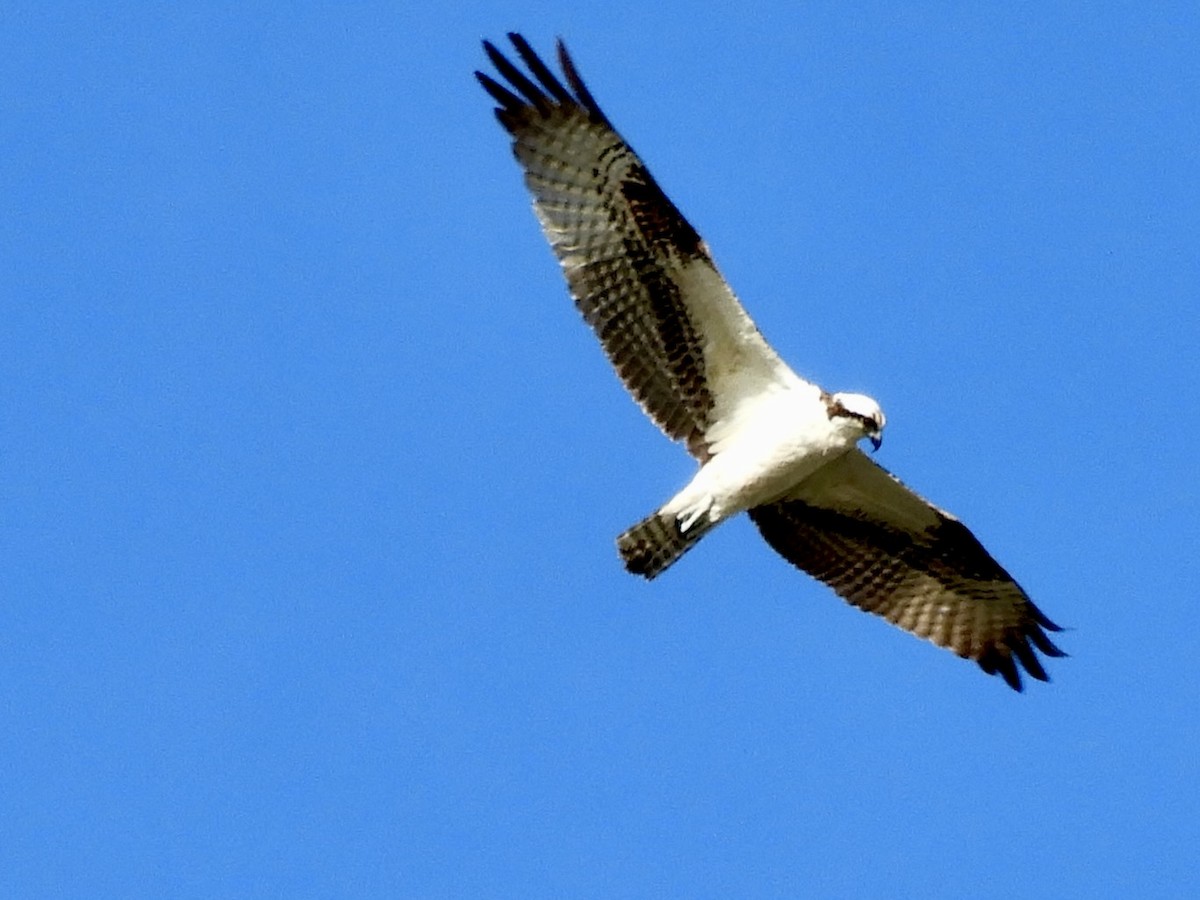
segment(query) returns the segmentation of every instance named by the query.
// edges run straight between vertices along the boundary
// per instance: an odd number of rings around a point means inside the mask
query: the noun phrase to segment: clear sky
[[[1200,13],[1189,3],[630,3],[548,4],[5,4],[0,30],[0,894],[7,896],[747,897],[752,896],[1071,897],[1200,895],[1200,699],[1197,652],[1200,149]],[[478,41],[517,28],[544,52],[563,34],[598,100],[698,230],[764,333],[803,376],[879,398],[890,420],[879,462],[964,520],[1065,631],[1050,683],[1017,695],[956,657],[858,612],[772,554],[746,520],[728,524],[652,585],[623,572],[613,538],[684,484],[693,466],[629,401],[571,304],[474,69],[486,64]]]

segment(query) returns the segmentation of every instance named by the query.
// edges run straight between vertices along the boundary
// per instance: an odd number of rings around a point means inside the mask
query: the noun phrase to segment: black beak
[[[873,451],[878,451],[882,444],[882,436],[875,434],[877,435],[870,435],[869,438],[873,448]]]

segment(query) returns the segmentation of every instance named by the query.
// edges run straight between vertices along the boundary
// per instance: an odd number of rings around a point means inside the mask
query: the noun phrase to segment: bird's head
[[[827,409],[831,421],[843,421],[857,432],[856,440],[864,437],[870,440],[874,449],[878,450],[882,442],[882,434],[886,420],[881,408],[875,400],[862,394],[840,392],[828,396]]]

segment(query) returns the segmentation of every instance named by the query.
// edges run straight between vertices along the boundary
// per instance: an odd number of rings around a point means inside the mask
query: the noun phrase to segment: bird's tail
[[[626,569],[630,572],[652,579],[668,568],[698,541],[712,526],[705,521],[696,523],[684,533],[680,528],[678,518],[674,515],[656,512],[623,533],[617,539],[618,548]]]

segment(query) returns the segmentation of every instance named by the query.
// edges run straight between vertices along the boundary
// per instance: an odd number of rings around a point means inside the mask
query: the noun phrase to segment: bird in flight
[[[956,518],[915,494],[857,448],[864,438],[878,450],[886,418],[875,400],[857,393],[831,393],[797,375],[768,344],[718,271],[705,244],[597,105],[561,40],[557,46],[562,81],[522,37],[508,34],[525,72],[487,40],[482,46],[504,83],[479,71],[475,77],[497,104],[496,117],[509,134],[544,233],[560,262],[575,302],[630,394],[668,437],[683,442],[700,467],[688,485],[652,514],[616,538],[626,570],[652,580],[719,524],[745,511],[770,546],[795,566],[823,582],[853,605],[970,660],[1020,692],[1022,669],[1036,680],[1049,680],[1038,656],[1064,657],[1045,632],[1060,630]]]

